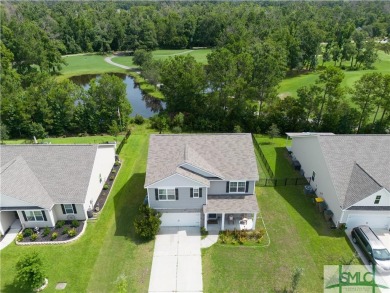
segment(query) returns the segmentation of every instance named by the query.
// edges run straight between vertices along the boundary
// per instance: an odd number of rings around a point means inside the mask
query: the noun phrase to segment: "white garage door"
[[[162,221],[161,226],[195,226],[199,227],[200,225],[200,213],[162,213],[161,220]]]
[[[347,227],[352,229],[353,228],[360,225],[367,225],[373,228],[383,228],[385,229],[389,227],[390,223],[390,216],[386,215],[353,215],[353,214],[348,216],[347,223]]]

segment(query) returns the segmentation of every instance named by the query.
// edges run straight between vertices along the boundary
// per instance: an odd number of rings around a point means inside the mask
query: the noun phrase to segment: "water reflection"
[[[138,86],[131,77],[125,74],[119,73],[110,73],[122,79],[126,86],[126,92],[127,98],[131,104],[133,109],[131,116],[135,117],[134,116],[138,114],[146,118],[150,117],[157,113],[165,107],[165,102],[142,93],[142,92]],[[84,74],[86,75],[74,76],[69,79],[87,90],[89,89],[89,82],[94,78],[100,78],[101,75],[93,74]]]

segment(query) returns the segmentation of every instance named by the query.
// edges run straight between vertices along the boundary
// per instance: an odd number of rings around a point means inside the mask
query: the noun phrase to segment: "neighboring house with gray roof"
[[[252,218],[255,224],[256,215],[259,211],[255,193],[255,183],[259,178],[256,159],[250,134],[185,134],[173,135],[150,135],[145,185],[147,191],[149,206],[161,212],[162,226],[203,226],[207,229],[209,225],[217,225],[223,230],[238,224],[240,218]]]
[[[24,227],[53,227],[58,220],[68,220],[72,219],[85,220],[87,216],[87,210],[93,207],[108,176],[115,161],[115,144],[95,145],[39,145],[2,145],[0,149],[1,158],[0,175],[1,182],[0,191],[1,198],[0,203],[0,233],[4,234],[15,220],[19,219]]]
[[[296,136],[292,137],[292,153],[297,158],[301,165],[306,177],[312,176],[311,186],[316,190],[317,196],[324,198],[329,208],[334,214],[333,219],[336,224],[346,224],[349,229],[362,224],[377,228],[390,228],[390,135],[340,135],[312,134],[314,135]]]

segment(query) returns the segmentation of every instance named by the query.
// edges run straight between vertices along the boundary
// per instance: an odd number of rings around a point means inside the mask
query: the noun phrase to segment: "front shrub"
[[[119,164],[119,161],[115,161],[114,165],[117,166],[119,166],[120,162]]]
[[[207,236],[208,235],[208,231],[204,228],[206,227],[201,227],[200,230],[201,235],[203,236]]]
[[[111,172],[115,174],[117,172],[114,168]]]
[[[104,190],[107,190],[109,187],[108,183],[107,185],[106,183],[103,187]]]
[[[31,235],[30,238],[31,241],[35,241],[38,237],[38,234],[35,233]]]
[[[57,232],[53,232],[51,236],[51,240],[53,241],[53,240],[57,239],[58,235],[58,233]]]
[[[71,228],[73,229],[69,229],[67,232],[67,233],[69,237],[73,237],[76,236],[77,232],[76,232],[75,228]]]
[[[134,122],[139,125],[142,125],[143,124],[145,120],[144,117],[138,114],[137,114],[134,119]]]
[[[18,233],[20,234],[17,234],[16,240],[19,242],[21,242],[23,239],[24,238],[22,233]]]
[[[42,232],[43,237],[45,237],[50,234],[50,229],[47,227],[45,227],[43,233]]]
[[[111,176],[109,177],[110,181],[112,181],[116,178],[113,176]]]
[[[63,220],[59,220],[61,221],[57,221],[56,226],[56,228],[60,229],[61,228],[65,225],[65,221]]]
[[[62,232],[62,235],[64,235],[68,233],[69,229],[68,227],[65,227]]]
[[[78,220],[73,220],[71,224],[71,227],[76,228],[80,226],[80,224]]]
[[[23,236],[25,237],[29,237],[33,234],[33,230],[29,228],[25,229],[23,232]]]
[[[160,218],[161,214],[153,209],[146,205],[141,205],[139,209],[139,214],[134,222],[135,231],[142,239],[149,240],[154,239],[159,230],[161,222]]]

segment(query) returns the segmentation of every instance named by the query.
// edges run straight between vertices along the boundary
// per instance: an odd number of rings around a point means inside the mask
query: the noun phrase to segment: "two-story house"
[[[184,134],[174,135],[169,134],[165,135],[151,135],[150,137],[145,185],[147,192],[149,206],[162,213],[162,226],[203,226],[207,229],[209,225],[219,225],[220,230],[239,228],[239,220],[245,219],[252,223],[246,229],[255,229],[256,217],[259,209],[255,193],[255,183],[259,178],[256,159],[250,134]]]

